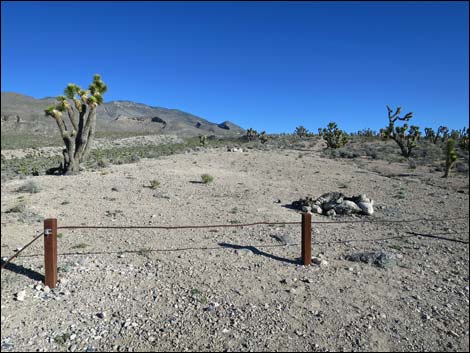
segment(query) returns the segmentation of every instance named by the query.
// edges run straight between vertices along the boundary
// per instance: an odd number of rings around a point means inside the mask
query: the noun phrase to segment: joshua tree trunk
[[[63,152],[63,161],[61,168],[63,174],[75,174],[79,172],[80,165],[87,157],[94,139],[96,128],[96,112],[97,106],[103,102],[102,94],[108,89],[101,79],[99,75],[95,75],[93,82],[87,91],[82,90],[79,86],[70,83],[64,91],[65,95],[57,98],[59,103],[46,109],[46,115],[53,117],[56,121],[65,145]],[[62,117],[62,112],[66,111],[70,121],[69,130]]]

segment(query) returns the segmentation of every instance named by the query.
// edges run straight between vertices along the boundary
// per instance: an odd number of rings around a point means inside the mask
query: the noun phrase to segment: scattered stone
[[[387,268],[395,265],[396,260],[394,254],[388,252],[382,251],[376,252],[364,252],[347,255],[345,257],[346,260],[354,262],[361,262],[374,265],[381,268]]]
[[[323,259],[319,256],[320,257],[312,257],[312,263],[316,265],[319,265],[321,267],[327,266],[328,264],[328,262],[327,261]]]
[[[106,317],[106,313],[104,312],[100,312],[96,314],[97,317],[101,319],[105,319]]]
[[[320,214],[324,213],[323,212],[322,208],[318,205],[313,205],[311,209],[312,213]]]
[[[16,300],[19,301],[24,301],[26,296],[26,292],[27,291],[23,290],[17,293],[16,294]]]
[[[211,302],[213,303],[209,303],[208,308],[207,306],[204,310],[208,312],[212,312],[216,310],[216,309],[221,305],[215,302]]]
[[[247,249],[236,249],[235,251],[235,255],[236,254],[240,256],[249,256],[253,255],[253,252],[251,250]]]

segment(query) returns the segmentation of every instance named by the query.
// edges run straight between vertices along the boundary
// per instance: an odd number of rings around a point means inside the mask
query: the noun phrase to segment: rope
[[[212,228],[235,227],[242,227],[260,225],[285,225],[300,224],[303,222],[297,221],[290,222],[258,222],[242,224],[229,224],[207,225],[196,225],[174,226],[85,226],[60,226],[56,229],[168,229],[166,230],[175,229],[191,229]],[[456,218],[436,219],[429,219],[423,218],[404,220],[383,220],[379,219],[373,220],[327,221],[312,221],[311,224],[337,224],[360,223],[409,223],[422,221],[425,222],[438,222],[462,220],[468,220],[468,217],[460,217]]]
[[[38,239],[45,233],[43,232],[42,232],[38,235],[31,241],[23,247],[16,253],[9,258],[1,265],[1,269],[4,269],[7,264],[8,264],[22,252]]]

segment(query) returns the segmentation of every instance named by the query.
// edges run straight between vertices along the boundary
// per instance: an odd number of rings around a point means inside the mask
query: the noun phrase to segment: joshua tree
[[[403,126],[399,127],[400,126],[395,127],[395,123],[397,120],[402,121],[408,121],[412,118],[413,114],[412,112],[407,113],[403,118],[399,116],[401,112],[401,107],[398,107],[394,114],[392,109],[387,105],[388,117],[389,121],[389,125],[386,129],[381,129],[381,136],[385,139],[391,138],[396,141],[400,148],[403,156],[408,158],[412,155],[412,150],[416,147],[416,143],[420,138],[421,134],[418,127],[412,125],[408,131],[408,124],[405,123]],[[409,134],[406,134],[407,130]]]
[[[413,113],[411,112],[407,113],[402,119],[399,115],[401,112],[401,107],[398,107],[395,112],[395,113],[392,114],[393,110],[387,105],[388,116],[389,120],[389,125],[386,129],[381,129],[380,132],[381,136],[385,139],[393,138],[394,131],[395,127],[394,128],[395,123],[397,120],[404,121],[409,121],[412,117]]]
[[[249,128],[246,132],[246,136],[249,142],[250,141],[251,141],[255,139],[258,135],[257,131],[251,128]]]
[[[396,141],[400,148],[403,156],[407,158],[411,156],[413,150],[416,146],[416,142],[419,141],[421,133],[418,126],[411,125],[409,129],[407,136],[406,133],[409,125],[405,124],[401,127],[396,127],[392,138]]]
[[[258,136],[259,139],[262,144],[266,143],[268,140],[268,136],[267,136],[265,131],[262,131]]]
[[[301,126],[297,126],[294,132],[295,136],[296,135],[300,138],[302,138],[308,135],[308,131],[305,127]]]
[[[205,147],[207,143],[207,137],[204,135],[200,135],[199,138],[200,146]]]
[[[468,127],[467,129],[463,128],[460,132],[459,147],[467,151],[469,150],[469,136],[470,130]]]
[[[98,106],[103,103],[103,94],[107,91],[107,87],[101,79],[100,75],[94,75],[93,80],[88,89],[84,90],[76,84],[68,84],[64,91],[64,95],[57,97],[58,103],[50,106],[45,110],[45,114],[55,119],[66,147],[63,151],[63,156],[64,160],[61,169],[62,173],[67,174],[75,174],[79,172],[79,166],[86,158],[89,152],[94,138],[96,127],[96,110]],[[62,117],[64,111],[66,112],[70,121],[67,125]]]
[[[443,177],[444,177],[446,178],[450,176],[450,171],[458,157],[456,152],[455,149],[455,142],[453,139],[449,139],[447,142],[445,149],[446,160],[445,173]]]
[[[444,126],[440,126],[437,131],[434,141],[434,144],[436,144],[439,138],[440,137],[441,137],[441,141],[444,142],[446,141],[448,137],[448,133],[449,131],[448,127]]]
[[[425,128],[425,140],[427,140],[433,142],[434,142],[435,138],[435,133],[433,129],[431,128]]]
[[[328,128],[318,129],[320,136],[324,138],[327,143],[328,147],[333,149],[341,147],[347,143],[348,137],[346,133],[342,130],[338,128],[336,123],[330,122],[327,127]]]

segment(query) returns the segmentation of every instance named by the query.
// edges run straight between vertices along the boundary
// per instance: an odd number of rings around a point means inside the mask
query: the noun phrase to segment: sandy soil
[[[43,274],[42,240],[27,250],[1,275],[1,329],[2,351],[210,351],[469,351],[469,248],[467,244],[415,236],[408,233],[435,234],[468,241],[468,177],[457,176],[451,180],[442,180],[439,174],[418,170],[407,176],[398,176],[404,165],[364,160],[360,166],[349,160],[322,159],[317,151],[249,151],[245,153],[232,153],[219,149],[171,156],[67,177],[45,176],[31,178],[42,188],[39,193],[29,194],[16,191],[26,180],[14,180],[2,183],[1,256],[8,256],[42,230],[42,218],[57,217],[59,225],[190,225],[263,221],[300,221],[300,213],[284,206],[306,195],[317,197],[328,191],[340,191],[349,195],[364,193],[376,201],[376,219],[440,218],[467,217],[464,221],[425,222],[380,225],[374,224],[313,225],[313,253],[327,261],[322,265],[300,266],[300,225],[184,230],[59,230],[59,286],[50,293],[42,288],[39,275]],[[396,255],[397,264],[387,269],[344,260],[348,253],[383,249]],[[22,213],[4,213],[19,202],[22,195],[26,208]],[[214,182],[206,185],[199,182],[202,173],[213,175]],[[155,190],[145,187],[155,178],[161,185]],[[26,291],[24,302],[16,300],[16,293]],[[333,220],[319,215],[313,215],[313,220]]]

